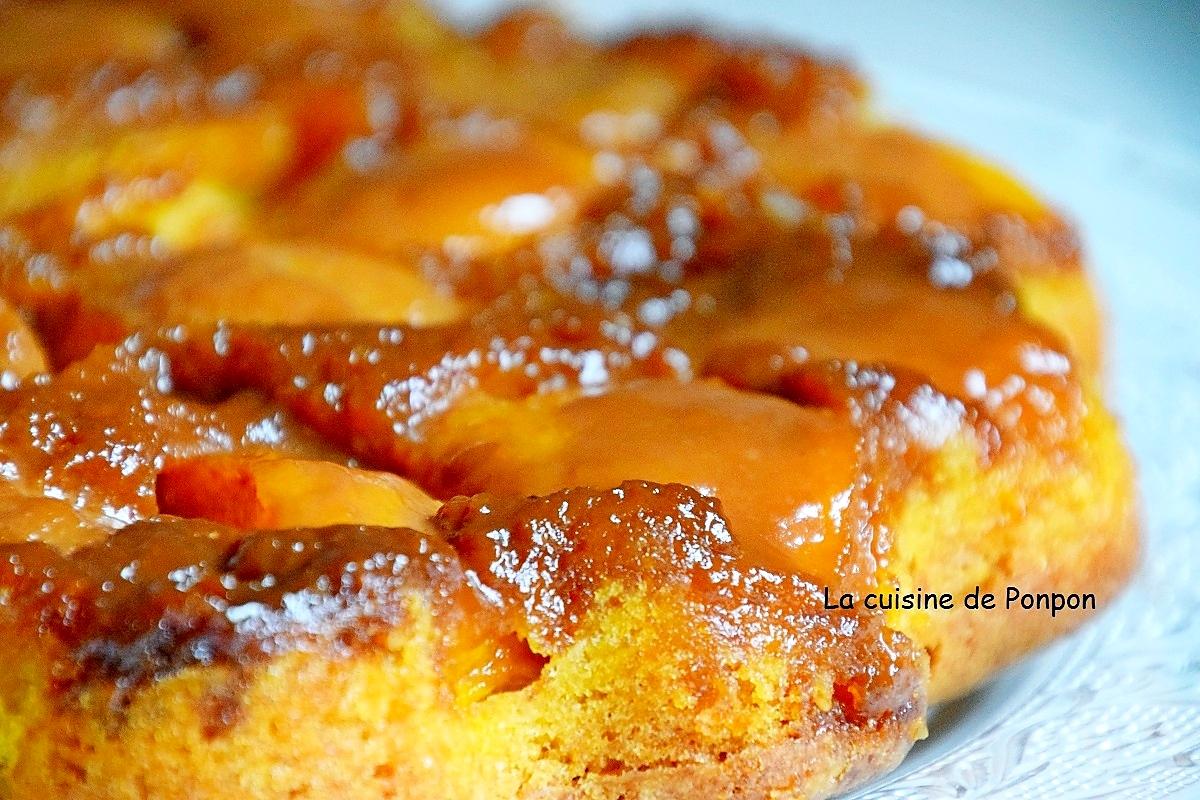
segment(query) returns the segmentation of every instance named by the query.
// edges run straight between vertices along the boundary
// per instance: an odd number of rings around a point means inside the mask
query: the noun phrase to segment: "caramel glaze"
[[[859,721],[913,693],[886,688],[912,661],[876,618],[818,613],[802,574],[853,588],[870,582],[890,547],[880,508],[951,435],[973,436],[983,461],[1026,446],[1057,452],[1083,414],[1079,376],[1057,338],[1021,316],[1012,283],[1014,236],[1026,261],[1071,270],[1078,260],[1065,225],[1043,208],[1020,236],[996,221],[1032,215],[975,204],[921,139],[860,136],[862,85],[850,70],[785,47],[741,45],[690,32],[636,35],[604,46],[580,40],[547,16],[525,11],[465,37],[404,4],[359,4],[330,13],[297,3],[188,3],[115,4],[106,14],[148,14],[156,32],[67,72],[33,52],[29,74],[0,73],[7,100],[0,135],[13,152],[32,155],[14,188],[0,181],[0,291],[34,321],[56,375],[27,380],[0,399],[4,475],[30,497],[60,501],[109,527],[134,523],[68,554],[36,541],[3,545],[3,612],[16,629],[52,632],[65,650],[55,669],[66,686],[104,677],[128,686],[192,663],[251,661],[274,648],[376,644],[403,616],[396,598],[413,590],[448,618],[447,637],[497,643],[455,674],[497,661],[498,688],[521,685],[542,657],[568,644],[605,575],[677,586],[705,623],[744,646],[750,631],[838,666],[838,704]],[[220,281],[221,249],[250,236],[317,239],[414,268],[472,310],[462,321],[425,328],[386,324],[186,327],[146,299],[162,277],[205,256]],[[207,523],[154,519],[153,478],[165,457],[257,447],[326,458],[350,457],[412,477],[447,503],[438,519],[451,545],[405,532],[363,529],[236,534]],[[184,194],[218,186],[229,239],[203,216],[172,242],[156,218],[126,211]],[[547,193],[554,211],[543,226],[500,234],[480,226],[481,213],[515,193]],[[811,173],[785,167],[805,149],[850,141]],[[562,562],[528,586],[498,565]],[[324,610],[314,626],[289,617],[285,598],[298,596]],[[360,584],[366,563],[401,565],[398,577]],[[339,450],[292,430],[282,408]],[[168,133],[203,128],[202,146]],[[459,559],[489,592],[469,586]],[[229,610],[260,602],[244,619]]]
[[[21,391],[0,396],[0,461],[6,478],[31,495],[57,500],[101,526],[114,528],[155,514],[154,479],[167,459],[217,452],[258,452],[271,450],[316,457],[336,457],[335,452],[290,420],[289,415],[251,395],[241,395],[215,406],[171,395],[172,385],[162,354],[117,348],[116,352],[99,350],[95,356],[75,364],[53,377],[43,376]]]
[[[444,505],[434,520],[444,539],[402,529],[354,527],[245,533],[203,521],[161,520],[133,524],[67,556],[40,542],[10,545],[0,566],[3,618],[33,625],[52,657],[51,682],[67,692],[105,678],[114,688],[113,701],[118,707],[138,685],[193,665],[248,666],[263,658],[294,650],[348,651],[385,644],[412,613],[411,598],[420,598],[436,622],[439,673],[452,696],[473,698],[529,684],[545,659],[565,649],[584,632],[600,590],[652,588],[657,596],[678,596],[698,625],[706,625],[728,649],[701,655],[694,674],[703,686],[705,669],[765,654],[786,657],[795,686],[806,687],[817,669],[831,677],[837,718],[860,726],[916,713],[912,646],[872,617],[823,610],[814,584],[748,566],[732,539],[719,502],[685,486],[628,482],[613,490],[569,489],[543,498],[459,497]],[[677,630],[682,646],[695,630]]]
[[[987,268],[978,269],[979,252],[960,242],[948,243],[936,235],[909,235],[889,228],[867,241],[825,236],[781,242],[762,254],[758,271],[742,268],[709,277],[704,291],[717,298],[709,323],[717,333],[701,346],[689,350],[702,364],[699,373],[718,375],[739,386],[767,389],[797,365],[842,362],[885,369],[908,384],[925,383],[974,422],[990,456],[1005,446],[1033,445],[1050,450],[1074,438],[1083,408],[1081,378],[1060,337],[1021,315],[1009,281]],[[942,270],[959,269],[963,285],[947,286]],[[854,251],[849,260],[827,255],[844,245]]]
[[[929,271],[941,256],[937,245],[893,231],[844,242],[862,253],[840,267],[833,236],[799,232],[744,265],[739,261],[679,279],[688,297],[701,298],[658,327],[628,322],[627,311],[645,285],[630,279],[629,303],[603,314],[592,304],[555,300],[549,313],[526,314],[547,295],[534,291],[518,315],[508,299],[463,325],[417,330],[344,330],[336,335],[225,327],[204,336],[176,330],[156,345],[171,353],[179,386],[207,396],[250,387],[268,394],[358,458],[412,477],[438,496],[485,491],[546,494],[571,485],[612,486],[629,477],[699,486],[722,497],[747,550],[763,563],[798,570],[832,585],[862,590],[884,563],[890,545],[877,517],[887,498],[923,467],[925,458],[956,436],[974,441],[983,462],[1029,446],[1065,454],[1084,409],[1080,384],[1058,338],[1019,316],[1003,278],[984,272],[962,287],[930,288]],[[504,424],[476,424],[469,402],[481,396],[509,411]],[[680,384],[693,369],[744,392],[709,383]]]
[[[455,553],[444,542],[409,530],[355,527],[248,534],[207,522],[166,519],[132,524],[98,542],[65,556],[41,542],[10,545],[0,571],[0,584],[6,591],[4,615],[35,626],[39,636],[52,635],[52,682],[64,691],[101,681],[111,683],[116,704],[126,701],[128,690],[191,665],[223,664],[248,665],[271,655],[298,649],[346,652],[385,644],[389,633],[404,625],[412,595],[425,599],[441,635],[436,646],[448,688],[460,691],[497,690],[537,670],[537,660],[499,627],[497,614],[469,585]]]
[[[5,138],[21,151],[107,145],[184,125],[230,126],[229,141],[215,136],[203,160],[169,140],[143,162],[132,158],[93,178],[59,188],[42,203],[19,205],[0,225],[0,287],[37,318],[53,363],[59,367],[88,354],[97,342],[117,343],[132,327],[164,320],[146,319],[135,299],[144,283],[186,256],[164,246],[142,221],[121,220],[112,226],[88,224],[118,206],[179,193],[193,180],[216,180],[240,191],[267,192],[262,227],[291,236],[312,234],[366,249],[399,250],[414,258],[441,260],[431,278],[460,279],[458,289],[473,294],[511,285],[512,272],[482,263],[465,270],[443,257],[439,241],[387,243],[397,220],[425,187],[449,184],[469,193],[496,172],[509,176],[495,197],[545,189],[530,173],[549,182],[595,183],[578,171],[598,153],[645,148],[644,137],[592,132],[579,141],[583,112],[620,99],[608,95],[638,78],[661,81],[648,105],[662,116],[650,147],[660,155],[694,143],[712,151],[713,142],[694,140],[699,124],[690,117],[708,104],[741,119],[765,108],[802,128],[812,119],[834,120],[853,113],[863,88],[851,70],[789,48],[736,46],[698,33],[638,35],[603,48],[575,38],[557,21],[538,14],[514,15],[468,40],[406,6],[403,21],[416,29],[411,39],[381,41],[377,13],[300,14],[290,3],[266,3],[262,9],[178,9],[170,48],[119,56],[96,72],[40,71],[6,83],[14,111],[2,119]],[[474,165],[468,174],[423,166],[419,153],[450,151],[455,161]],[[514,92],[491,92],[457,62],[507,78]],[[29,118],[48,104],[54,108],[53,127],[25,129],[8,121]],[[337,158],[349,142],[381,155],[367,163]],[[417,225],[447,235],[457,232],[434,210]],[[522,142],[489,152],[492,133],[508,139],[516,130]],[[280,18],[249,35],[247,14]],[[546,158],[523,159],[523,150],[554,144]],[[400,192],[400,200],[388,201],[388,186]],[[461,208],[468,228],[474,208]],[[717,138],[735,130],[725,123]],[[704,222],[716,223],[720,208]]]
[[[834,673],[835,696],[845,718],[857,724],[910,713],[913,699],[911,646],[872,617],[825,612],[816,586],[794,575],[782,575],[748,565],[731,534],[720,502],[687,486],[629,481],[609,490],[573,488],[540,498],[459,497],[446,504],[435,519],[466,565],[496,592],[509,621],[535,652],[553,656],[588,628],[590,610],[597,602],[621,603],[611,588],[646,588],[668,598],[677,592],[696,609],[696,622],[711,629],[742,658],[751,653],[784,656],[792,672],[790,680],[802,686],[814,663]],[[723,653],[698,653],[697,674],[719,667]],[[694,631],[674,630],[683,651]]]
[[[587,308],[559,302],[546,308],[533,296],[505,299],[465,323],[424,329],[367,326],[324,330],[298,330],[224,326],[201,336],[182,328],[169,329],[149,342],[167,356],[179,389],[216,399],[242,388],[254,388],[287,405],[299,418],[362,460],[406,474],[429,474],[436,466],[424,439],[425,427],[471,393],[482,392],[493,397],[518,400],[539,394],[603,390],[625,377],[656,376],[685,379],[691,366],[684,353],[659,345],[655,339],[636,339],[632,330]],[[435,492],[445,496],[459,491],[456,480],[450,476],[428,481]]]

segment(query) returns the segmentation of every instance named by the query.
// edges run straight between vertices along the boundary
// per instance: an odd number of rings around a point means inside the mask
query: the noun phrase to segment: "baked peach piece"
[[[219,455],[188,459],[169,465],[157,474],[156,486],[157,505],[161,513],[190,518],[200,517],[244,529],[283,529],[355,523],[359,524],[425,530],[439,504],[410,482],[389,473],[353,469],[335,463],[281,458]]]

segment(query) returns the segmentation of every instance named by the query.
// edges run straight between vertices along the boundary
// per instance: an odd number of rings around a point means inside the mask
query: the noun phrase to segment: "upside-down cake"
[[[924,713],[1085,618],[1081,611],[829,608],[828,598],[879,592],[1086,592],[1107,600],[1130,572],[1138,547],[1131,467],[1101,394],[1100,320],[1072,228],[1014,180],[969,155],[873,118],[861,79],[847,67],[774,42],[734,41],[691,30],[646,30],[601,43],[578,37],[547,13],[520,10],[464,33],[409,2],[310,0],[57,1],[0,3],[0,282],[5,347],[0,395],[0,798],[135,798],[825,797],[889,770],[924,732]]]

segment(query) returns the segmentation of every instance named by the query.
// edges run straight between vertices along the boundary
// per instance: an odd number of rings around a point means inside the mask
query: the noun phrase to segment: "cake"
[[[928,707],[961,696],[1034,648],[1075,627],[1118,592],[1138,558],[1133,469],[1103,395],[1102,320],[1072,225],[996,166],[873,116],[863,80],[847,65],[780,43],[661,28],[593,42],[545,12],[519,9],[465,31],[410,2],[99,2],[66,0],[0,5],[0,291],[0,632],[0,798],[558,798],[829,797],[888,772],[924,734]],[[1062,609],[1004,603],[1009,592],[1093,598]],[[1000,597],[996,611],[964,607],[970,592]],[[898,598],[953,597],[953,608]]]

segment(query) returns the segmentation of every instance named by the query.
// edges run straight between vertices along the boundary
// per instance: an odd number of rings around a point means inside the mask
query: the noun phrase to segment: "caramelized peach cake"
[[[0,322],[7,346],[0,352],[0,798],[575,798],[826,797],[890,770],[923,733],[926,706],[964,694],[1003,665],[1083,621],[1083,611],[830,608],[826,597],[881,592],[1058,591],[1113,596],[1137,557],[1131,465],[1101,395],[1100,319],[1072,228],[1013,179],[970,155],[873,118],[861,79],[847,67],[774,42],[734,41],[691,30],[649,30],[600,43],[578,37],[548,14],[522,10],[466,32],[407,2],[59,1],[0,4]]]

